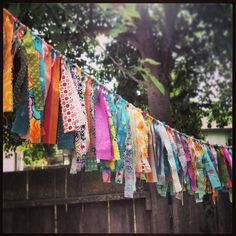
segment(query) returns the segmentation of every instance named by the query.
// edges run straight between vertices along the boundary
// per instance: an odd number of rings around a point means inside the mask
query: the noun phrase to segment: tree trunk
[[[165,95],[162,95],[160,91],[156,88],[152,81],[149,80],[147,83],[148,93],[148,103],[151,115],[160,120],[165,122],[171,126],[171,116],[170,93],[170,88],[169,71],[171,63],[171,52],[173,44],[172,38],[174,30],[174,24],[178,10],[177,5],[172,6],[168,6],[165,11],[167,16],[165,21],[166,23],[165,27],[164,34],[165,39],[163,40],[165,43],[160,53],[157,49],[152,31],[152,21],[150,18],[146,7],[141,4],[137,5],[137,10],[139,10],[142,19],[134,20],[137,28],[138,49],[143,59],[144,58],[150,58],[159,62],[163,62],[159,65],[155,66],[145,62],[145,66],[150,69],[151,73],[164,85],[165,91]],[[160,54],[164,52],[165,56]],[[161,60],[163,56],[164,60]]]

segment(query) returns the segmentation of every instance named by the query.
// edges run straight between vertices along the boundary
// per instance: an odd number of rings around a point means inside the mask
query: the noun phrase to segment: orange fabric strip
[[[3,112],[12,112],[13,110],[13,87],[12,82],[13,78],[12,73],[13,62],[12,49],[13,29],[13,24],[8,14],[4,10],[3,15],[4,40],[4,49],[3,62],[4,60],[3,67]]]
[[[43,136],[42,141],[43,143],[52,144],[56,144],[57,130],[58,122],[59,102],[59,91],[60,71],[60,57],[61,56],[57,55],[54,63],[51,70],[51,82],[48,91],[47,97],[45,103],[44,124],[45,135]]]

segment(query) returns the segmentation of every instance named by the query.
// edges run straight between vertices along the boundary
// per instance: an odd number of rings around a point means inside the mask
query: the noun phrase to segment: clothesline
[[[163,124],[164,126],[169,128],[173,130],[171,131],[177,132],[177,133],[185,136],[186,137],[190,137],[194,140],[198,141],[204,144],[209,144],[209,142],[207,142],[204,140],[195,138],[195,137],[188,135],[173,128],[168,125],[164,122],[160,121],[144,111],[141,112],[146,114],[144,115],[156,121],[159,123]],[[47,42],[42,38],[40,36],[36,35],[36,37],[43,41],[45,43],[53,50],[63,59],[67,61],[71,64],[70,59],[58,50],[53,47],[52,45]],[[3,10],[16,22],[24,29],[27,29],[31,31],[32,33],[32,29],[25,25],[17,18],[12,15],[8,10],[4,8]],[[119,94],[115,93],[114,91],[109,89],[93,77],[91,77],[98,85],[102,85],[104,87],[106,91],[113,94],[118,97],[121,97],[126,103],[131,105],[134,106],[133,104],[129,103],[126,99],[122,98]],[[92,76],[91,75],[82,69],[83,74],[90,76]],[[222,147],[223,145],[213,144],[213,146],[220,146]],[[224,147],[228,148],[232,148],[232,146],[224,146]],[[82,27],[80,27],[82,30],[88,34]],[[115,65],[117,66],[117,64],[112,60]],[[126,73],[125,71],[122,72]],[[121,66],[119,65],[118,65],[119,67]],[[99,46],[101,46],[100,44]]]

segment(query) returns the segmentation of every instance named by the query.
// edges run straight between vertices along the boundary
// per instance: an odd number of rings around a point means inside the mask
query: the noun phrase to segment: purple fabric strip
[[[114,157],[113,152],[111,138],[110,134],[109,127],[108,117],[106,109],[105,99],[102,92],[103,88],[100,86],[98,91],[96,103],[95,119],[96,135],[96,151],[97,159],[106,160],[113,160]]]
[[[222,147],[223,152],[225,157],[229,164],[232,171],[232,160],[226,148],[224,147]]]
[[[187,162],[187,167],[190,179],[191,187],[194,192],[197,190],[197,189],[194,177],[194,173],[192,168],[191,159],[187,149],[186,145],[182,136],[180,134],[179,137],[181,141],[185,154]]]

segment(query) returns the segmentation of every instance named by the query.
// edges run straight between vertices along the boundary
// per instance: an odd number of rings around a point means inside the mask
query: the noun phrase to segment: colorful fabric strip
[[[95,86],[94,82],[90,76],[86,82],[85,102],[88,123],[90,138],[90,142],[87,154],[85,171],[96,171],[98,168],[96,156],[96,136],[95,117],[95,103],[97,95],[97,86]]]
[[[204,172],[205,174],[203,162],[206,162],[204,158],[204,153],[201,147],[196,140],[194,142],[191,138],[193,151],[196,157],[197,165],[197,171],[198,169],[197,176],[197,185],[198,187],[195,193],[195,197],[198,203],[203,201],[203,196],[205,195],[204,186],[204,181],[206,185],[206,181],[203,180],[205,179]]]
[[[3,58],[4,63],[3,64],[3,112],[12,112],[13,110],[13,87],[12,83],[13,79],[12,71],[13,65],[12,44],[13,34],[13,23],[10,18],[6,11],[3,11],[3,22],[4,36],[3,41],[4,45]]]
[[[135,190],[136,192],[136,179],[135,172],[134,153],[134,145],[133,140],[131,134],[131,129],[129,125],[127,131],[125,150],[124,153],[124,159],[125,171],[124,169],[125,175],[125,182],[124,193],[124,197],[129,198],[133,198],[133,194]]]
[[[175,133],[171,133],[175,136],[175,140],[177,147],[177,155],[181,165],[184,175],[188,174],[187,173],[187,162],[184,150],[179,136],[175,131]]]
[[[84,116],[78,108],[78,107],[82,107],[81,106],[80,100],[70,73],[67,67],[66,66],[65,61],[61,59],[61,78],[59,87],[60,95],[60,99],[62,110],[62,114],[64,131],[65,133],[78,130],[78,128],[85,124]]]
[[[32,36],[29,30],[27,30],[26,33],[23,38],[22,42],[26,50],[27,54],[27,58],[29,65],[29,71],[32,78],[32,89],[34,94],[35,106],[38,111],[43,110],[43,102],[41,85],[40,78],[39,63],[38,58],[39,60],[39,55],[38,55],[34,45],[33,42],[33,41],[35,37]]]
[[[166,148],[168,155],[168,161],[170,166],[172,179],[173,181],[174,190],[175,192],[179,192],[182,191],[182,188],[177,171],[176,165],[172,149],[166,129],[165,129],[163,124],[159,124],[158,127],[159,131],[161,134],[163,138],[164,142],[164,144]]]
[[[220,148],[222,151],[230,167],[231,171],[232,171],[232,159],[227,150],[225,147],[220,147]]]
[[[13,122],[11,131],[20,135],[27,135],[29,130],[29,120],[28,101],[28,79],[27,72],[26,72],[24,80],[21,91],[21,94],[22,100],[18,106],[16,112],[16,114],[14,122]]]
[[[49,45],[43,41],[42,42],[42,47],[44,59],[44,75],[45,81],[44,98],[45,102],[46,100],[48,93],[52,77],[53,71],[52,73],[53,63],[55,63],[55,55],[53,60],[53,57],[52,57],[55,53]]]
[[[59,107],[58,122],[57,139],[57,145],[58,149],[74,149],[75,145],[74,144],[74,139],[75,133],[74,131],[65,133],[64,130],[63,126],[62,113],[62,109],[60,104],[59,102]]]
[[[29,104],[28,102],[29,110],[29,123],[30,121],[29,130],[29,138],[32,144],[33,143],[40,143],[41,139],[41,128],[40,121],[41,115],[39,110],[37,110],[35,102],[35,97],[33,89],[33,83],[32,78],[30,73],[28,73],[28,82],[29,100]],[[30,71],[28,68],[28,72]],[[28,65],[29,67],[31,66],[29,65]]]
[[[15,55],[14,61],[16,57],[19,67],[19,68],[16,73],[13,74],[17,74],[16,75],[13,91],[13,96],[14,106],[16,109],[21,102],[22,100],[21,92],[21,88],[23,84],[25,78],[27,74],[27,63],[28,65],[27,59],[26,52],[23,46],[19,46]],[[19,42],[18,42],[19,44],[21,43]],[[15,65],[14,68],[16,68]]]
[[[204,145],[201,145],[201,148],[202,146],[204,156],[205,164],[206,171],[212,186],[214,188],[218,190],[221,189],[221,184],[218,175],[209,155],[208,146]]]
[[[84,99],[86,87],[85,86],[86,81],[82,79],[80,79],[78,74],[78,70],[76,66],[71,66],[71,72],[72,78],[79,96],[79,98],[80,104],[77,104],[77,109],[81,110],[80,111],[81,119],[83,119],[84,124],[82,126],[78,127],[76,131],[75,132],[75,146],[76,158],[76,169],[75,167],[71,167],[71,172],[72,174],[72,169],[75,170],[80,171],[85,168],[86,162],[86,155],[89,145],[90,140],[89,139],[89,133],[87,121],[87,117],[85,105],[85,97]]]
[[[51,81],[50,85],[48,89],[47,97],[45,101],[44,122],[44,127],[45,133],[42,138],[43,143],[52,144],[56,144],[57,142],[58,117],[59,111],[59,92],[60,72],[60,56],[58,55],[53,51],[52,53],[53,55],[52,56],[54,60],[54,62],[50,71],[51,73]]]
[[[155,138],[156,153],[155,155],[157,160],[156,161],[157,179],[157,183],[159,183],[161,185],[166,185],[164,184],[168,181],[167,180],[165,176],[164,158],[164,151],[165,147],[164,142],[159,131],[157,122],[155,121],[157,120],[153,120],[153,127]]]
[[[113,160],[114,157],[113,152],[111,138],[109,128],[108,118],[103,94],[102,93],[103,88],[100,86],[98,91],[96,103],[95,117],[96,137],[96,154],[98,159],[103,160]]]
[[[148,124],[148,130],[149,128],[148,135],[149,135],[148,140],[149,140],[148,145],[148,161],[150,164],[152,172],[148,173],[147,174],[146,182],[148,182],[152,183],[157,182],[157,178],[156,167],[157,166],[156,159],[156,150],[155,135],[152,120],[154,119],[150,118],[147,120]]]

